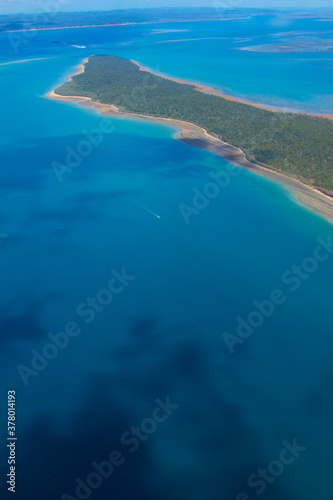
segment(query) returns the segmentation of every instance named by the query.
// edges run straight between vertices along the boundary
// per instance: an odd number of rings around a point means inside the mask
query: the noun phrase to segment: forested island
[[[90,57],[83,72],[74,76],[71,80],[56,89],[55,93],[64,96],[79,96],[91,98],[92,102],[114,105],[121,111],[153,117],[174,119],[192,123],[206,130],[210,135],[242,150],[249,161],[299,179],[311,186],[317,188],[326,194],[333,195],[333,120],[302,114],[273,112],[198,91],[195,85],[179,83],[142,70],[133,61],[113,56],[101,55]]]

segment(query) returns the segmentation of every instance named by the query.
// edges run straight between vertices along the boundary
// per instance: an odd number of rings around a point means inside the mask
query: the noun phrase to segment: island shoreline
[[[283,109],[277,106],[272,106],[260,103],[243,98],[238,97],[227,94],[220,90],[197,82],[179,78],[173,77],[168,76],[161,73],[158,73],[151,69],[142,65],[134,60],[129,60],[134,64],[139,67],[140,71],[144,71],[149,72],[155,75],[155,76],[173,81],[177,83],[191,85],[195,86],[196,90],[207,94],[212,95],[218,96],[230,101],[248,105],[257,108],[279,113],[305,114],[305,115],[329,119],[333,121],[333,114],[327,113],[312,113],[300,110],[287,109]]]
[[[189,122],[176,119],[157,117],[124,111],[120,110],[117,106],[110,104],[104,104],[94,101],[90,97],[76,96],[63,96],[55,93],[55,89],[47,93],[45,97],[52,99],[75,103],[92,108],[103,114],[120,118],[137,118],[164,124],[169,126],[177,130],[174,137],[189,145],[199,147],[208,150],[217,154],[233,164],[240,167],[276,181],[286,187],[294,202],[311,211],[319,215],[332,224],[333,224],[333,198],[327,195],[318,189],[312,187],[297,179],[267,167],[256,164],[248,160],[244,152],[240,149],[223,141],[207,132],[204,128]],[[207,91],[210,87],[203,86],[195,82],[191,82],[154,73],[160,77],[196,86],[197,90],[201,90],[202,86]],[[83,73],[85,69],[85,64],[89,61],[89,57],[82,61],[77,67],[79,71],[66,78],[69,82],[75,75]],[[136,62],[132,61],[144,71],[151,71]],[[236,102],[239,102],[236,97]]]

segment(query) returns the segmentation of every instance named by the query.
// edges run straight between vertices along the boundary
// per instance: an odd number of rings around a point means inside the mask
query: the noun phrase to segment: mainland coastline
[[[4,29],[1,33],[16,33],[34,31],[43,31],[58,30],[69,29],[92,28],[111,27],[124,26],[128,26],[158,24],[171,23],[192,22],[199,22],[206,21],[204,22],[216,21],[243,20],[250,19],[250,16],[241,16],[239,17],[222,18],[202,19],[192,19],[190,18],[185,20],[176,18],[167,20],[134,22],[109,23],[105,24],[94,24],[78,25],[56,26],[47,26],[38,28],[38,27],[14,29]],[[183,30],[175,30],[178,31],[185,31]]]
[[[283,184],[291,195],[294,201],[309,210],[318,214],[329,222],[333,224],[333,197],[329,196],[318,190],[291,176],[280,173],[270,168],[259,165],[248,160],[244,152],[239,148],[229,144],[210,134],[204,128],[189,122],[172,118],[165,118],[124,111],[111,104],[103,104],[89,97],[77,96],[67,96],[56,94],[56,88],[46,94],[47,98],[71,102],[93,108],[102,114],[118,117],[142,119],[159,123],[165,124],[177,130],[174,137],[189,145],[202,148],[213,152],[236,165]],[[169,79],[178,83],[194,85],[196,89],[201,92],[222,97],[229,100],[280,113],[284,113],[287,111],[234,97],[226,95],[220,90],[191,81],[171,77],[156,73],[134,61],[130,61],[138,66],[141,71],[148,71],[161,78]],[[77,71],[65,79],[70,82],[73,77],[85,71],[85,65],[89,60],[88,56],[77,67]],[[310,115],[333,120],[333,115],[311,114]]]

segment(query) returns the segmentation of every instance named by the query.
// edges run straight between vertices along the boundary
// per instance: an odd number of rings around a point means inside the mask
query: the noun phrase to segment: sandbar
[[[44,58],[33,58],[21,60],[17,60],[1,63],[0,62],[0,66],[4,66],[9,65],[20,63],[20,64],[23,63],[34,61],[36,61],[49,59],[51,58],[48,57]]]

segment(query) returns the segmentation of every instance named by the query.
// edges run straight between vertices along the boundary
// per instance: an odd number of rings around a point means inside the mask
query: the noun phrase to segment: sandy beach
[[[147,67],[143,66],[135,60],[131,60],[131,62],[138,66],[141,71],[146,71],[151,73],[159,77],[173,81],[178,83],[191,85],[195,86],[196,90],[208,94],[217,96],[222,97],[227,100],[244,104],[252,106],[257,108],[280,113],[285,113],[304,114],[317,117],[333,120],[333,114],[313,113],[309,113],[301,111],[295,110],[288,110],[282,109],[277,106],[271,106],[259,103],[241,98],[234,97],[227,94],[218,89],[204,85],[198,83],[193,81],[177,78],[171,77],[155,72],[151,69]]]
[[[85,64],[88,63],[89,59],[89,56],[82,61],[82,63],[77,66],[77,71],[66,79],[69,83],[73,78],[75,76],[81,74],[85,71]]]
[[[275,171],[269,168],[258,165],[249,161],[243,151],[211,135],[204,129],[194,124],[180,120],[174,119],[156,117],[121,111],[117,106],[106,104],[102,104],[87,97],[75,96],[63,96],[56,94],[54,90],[45,95],[48,98],[76,103],[81,105],[93,107],[101,113],[117,117],[137,118],[156,122],[166,124],[177,130],[175,137],[189,145],[206,149],[219,155],[236,165],[264,176],[281,183],[287,187],[293,199],[304,207],[319,214],[333,224],[333,198],[306,184],[297,179]],[[206,92],[212,90],[214,91],[214,95],[220,95],[224,96],[222,92],[193,82],[159,75],[160,76],[177,82],[195,85],[198,90]],[[85,68],[84,64],[90,59],[86,58],[78,67],[78,71],[74,74],[79,74],[83,72]],[[143,71],[150,71],[134,61]],[[243,100],[232,98],[235,102],[243,102]]]

